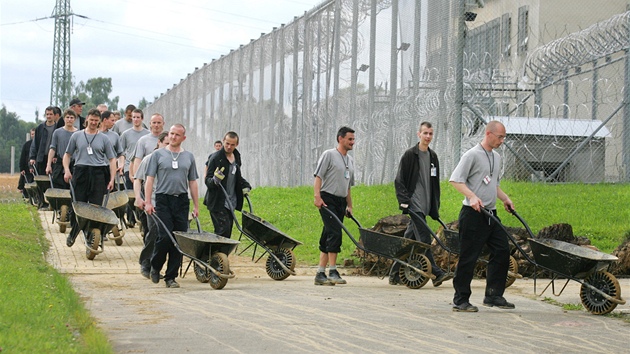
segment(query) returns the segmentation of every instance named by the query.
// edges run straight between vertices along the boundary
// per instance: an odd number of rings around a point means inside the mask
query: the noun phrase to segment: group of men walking
[[[509,265],[509,251],[507,238],[503,230],[494,218],[487,217],[480,208],[485,208],[496,216],[495,206],[497,198],[503,202],[504,208],[508,211],[514,210],[514,204],[500,186],[500,176],[501,156],[496,150],[506,138],[506,129],[499,121],[491,121],[486,126],[482,142],[465,153],[450,176],[449,182],[464,198],[458,221],[460,248],[459,261],[454,274],[446,272],[435,263],[430,248],[425,254],[430,262],[432,272],[435,276],[433,283],[435,287],[452,278],[455,292],[453,300],[453,312],[477,312],[478,308],[470,303],[471,285],[475,265],[483,247],[487,245],[490,250],[485,295],[482,303],[486,306],[512,310],[515,306],[503,297]],[[314,281],[315,285],[347,284],[341,277],[336,267],[336,261],[342,242],[342,229],[331,213],[343,222],[344,216],[352,214],[353,207],[350,187],[354,184],[354,160],[348,153],[355,144],[355,131],[343,126],[337,133],[337,147],[325,151],[319,159],[314,174],[314,204],[319,210],[324,224],[319,243],[320,257],[318,268]],[[437,220],[439,216],[440,198],[440,166],[438,156],[429,146],[433,138],[434,131],[431,122],[422,122],[417,133],[419,142],[404,152],[399,164],[394,186],[401,211],[412,216],[403,237],[431,244],[431,236],[425,222],[427,215]],[[399,264],[394,264],[390,273],[390,284],[399,285]],[[327,265],[330,273],[325,273]]]
[[[51,107],[46,108],[46,120],[35,129],[33,141],[28,148],[31,168],[43,173],[52,174],[55,187],[66,188],[73,183],[76,200],[100,205],[106,192],[113,189],[116,176],[122,173],[128,188],[134,188],[137,208],[144,211],[140,220],[145,228],[145,245],[140,256],[141,274],[155,283],[159,282],[161,269],[166,262],[165,285],[170,288],[180,287],[175,279],[182,260],[181,254],[173,243],[169,233],[188,230],[189,194],[193,202],[192,217],[199,215],[197,171],[194,155],[181,146],[186,139],[186,128],[180,124],[172,124],[168,133],[164,132],[164,117],[157,113],[151,116],[149,130],[143,126],[143,112],[131,105],[126,108],[124,119],[116,120],[112,112],[90,109],[86,118],[81,117],[83,102],[75,98],[61,120],[59,108]],[[509,250],[506,237],[496,221],[480,211],[484,207],[496,216],[496,199],[501,200],[508,211],[514,210],[514,204],[500,186],[499,171],[502,157],[495,151],[503,142],[506,136],[505,126],[497,121],[487,123],[482,142],[464,154],[450,176],[450,184],[465,197],[459,216],[460,255],[455,274],[446,272],[437,266],[429,248],[425,254],[430,262],[435,287],[452,278],[454,288],[453,311],[476,312],[478,308],[470,304],[471,282],[476,261],[485,245],[491,250],[483,305],[509,309],[515,307],[503,297],[509,262]],[[355,130],[345,126],[337,131],[337,147],[322,152],[314,172],[314,205],[319,209],[323,224],[319,245],[320,256],[314,283],[320,285],[346,284],[336,266],[342,243],[341,225],[334,219],[333,214],[341,221],[353,211],[351,188],[355,182],[354,158],[349,154],[355,143]],[[394,185],[400,209],[411,217],[403,237],[430,244],[432,240],[426,225],[426,215],[438,220],[440,204],[440,164],[437,154],[430,147],[434,132],[431,122],[422,122],[417,133],[419,142],[404,152],[400,161]],[[243,176],[241,156],[237,149],[240,140],[236,132],[230,131],[214,144],[216,150],[208,158],[204,180],[207,190],[203,201],[210,213],[215,234],[230,238],[234,221],[233,210],[242,210],[244,199],[252,187]],[[399,264],[394,264],[390,273],[390,284],[399,285]],[[78,233],[76,224],[68,236],[67,245],[71,248]],[[127,220],[135,223],[131,211]]]

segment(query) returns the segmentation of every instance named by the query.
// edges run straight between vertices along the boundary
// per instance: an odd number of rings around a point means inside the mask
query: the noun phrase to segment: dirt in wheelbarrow
[[[587,237],[575,236],[571,224],[555,224],[544,228],[540,231],[537,237],[554,239],[590,248],[596,249]],[[392,261],[380,258],[372,254],[366,254],[357,248],[353,254],[361,259],[358,269],[362,274],[382,276],[388,269]],[[371,229],[384,233],[402,237],[410,219],[407,216],[399,214],[383,218]],[[612,264],[611,273],[617,276],[624,277],[630,276],[630,236],[611,254],[618,257],[619,261]],[[449,257],[448,252],[439,246],[434,239],[431,248],[437,265],[444,269],[455,269],[458,257]],[[507,229],[523,250],[533,259],[533,255],[527,240],[530,236],[524,228],[507,227]],[[516,249],[511,252],[518,264],[519,274],[530,278],[535,270],[533,265]],[[485,278],[486,270],[486,264],[479,261],[474,274],[480,278]],[[457,220],[447,224],[448,229],[457,230]],[[444,240],[443,228],[441,226],[436,233],[440,239]],[[538,273],[539,278],[550,275]]]

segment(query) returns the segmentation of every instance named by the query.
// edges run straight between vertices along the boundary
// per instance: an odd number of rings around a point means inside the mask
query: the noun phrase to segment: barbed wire
[[[527,57],[524,65],[526,78],[541,82],[552,76],[572,68],[609,56],[630,46],[630,11],[612,17],[607,20],[594,24],[583,30],[555,40],[532,51]]]

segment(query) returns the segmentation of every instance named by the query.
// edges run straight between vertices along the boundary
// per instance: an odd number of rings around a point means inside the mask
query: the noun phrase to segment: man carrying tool
[[[88,113],[86,120],[86,128],[71,135],[67,148],[63,157],[64,179],[66,183],[72,183],[74,191],[74,197],[76,201],[86,202],[98,205],[102,205],[104,197],[108,190],[112,190],[116,173],[116,155],[110,141],[105,134],[100,133],[98,129],[100,121],[100,112],[96,109],[91,109]],[[75,223],[68,236],[66,241],[67,247],[72,247],[79,232],[78,224]],[[72,157],[75,161],[74,171],[69,168]]]
[[[243,178],[241,172],[241,158],[240,154],[236,148],[239,143],[239,138],[236,132],[231,131],[226,133],[223,139],[223,148],[210,155],[207,164],[205,182],[207,189],[204,202],[208,209],[213,223],[215,234],[229,238],[231,237],[233,222],[233,210],[242,210],[244,198],[251,190],[251,186],[248,181]],[[222,187],[224,189],[229,199],[227,199]]]
[[[396,196],[400,207],[404,213],[410,214],[411,220],[404,234],[405,238],[415,239],[428,245],[432,243],[432,238],[423,221],[418,219],[419,216],[425,220],[427,214],[435,220],[439,219],[440,195],[440,168],[437,154],[428,147],[433,138],[433,128],[431,122],[422,122],[417,133],[420,142],[404,152],[400,162],[398,171],[395,181]],[[436,265],[430,247],[424,253],[431,263],[432,273],[436,277],[433,281],[433,286],[440,286],[443,282],[452,278],[452,274],[446,272]],[[395,285],[399,283],[399,274],[400,264],[396,262],[390,273],[389,283]]]
[[[478,308],[470,304],[469,299],[472,292],[470,286],[473,276],[475,265],[485,244],[490,250],[490,257],[488,262],[485,295],[483,302],[484,306],[506,309],[515,309],[514,304],[510,303],[503,297],[509,266],[509,247],[507,237],[499,224],[481,212],[481,208],[486,208],[496,216],[495,206],[497,197],[502,201],[505,209],[509,211],[514,210],[514,204],[500,186],[501,155],[494,150],[501,146],[506,137],[506,130],[503,124],[497,121],[491,121],[486,125],[484,138],[481,143],[468,150],[461,158],[450,178],[450,182],[456,190],[465,196],[459,216],[460,255],[453,281],[455,292],[453,303],[453,312],[477,312]]]
[[[339,129],[336,138],[338,143],[336,148],[324,151],[318,161],[314,176],[314,205],[318,208],[324,224],[319,243],[320,256],[317,273],[314,281],[314,285],[325,285],[346,284],[346,280],[342,279],[336,267],[337,254],[341,251],[342,237],[341,227],[326,210],[321,209],[325,207],[332,212],[343,222],[344,216],[352,213],[352,202],[350,187],[354,185],[354,165],[353,158],[347,153],[352,150],[355,142],[354,130],[345,126]],[[327,265],[329,265],[329,276],[327,277],[325,271]]]
[[[175,281],[183,257],[171,239],[172,231],[188,231],[188,215],[190,207],[188,196],[189,190],[194,204],[192,216],[197,217],[199,212],[198,199],[198,176],[194,156],[191,152],[182,150],[181,144],[186,138],[184,125],[176,124],[169,129],[169,145],[162,149],[155,150],[152,154],[147,167],[144,194],[146,198],[144,202],[144,209],[150,218],[155,212],[156,216],[158,233],[151,261],[150,277],[153,283],[159,283],[160,272],[168,256],[168,261],[165,276],[165,283],[167,288],[179,288],[179,284]],[[149,197],[153,192],[154,183],[155,185],[155,207]]]

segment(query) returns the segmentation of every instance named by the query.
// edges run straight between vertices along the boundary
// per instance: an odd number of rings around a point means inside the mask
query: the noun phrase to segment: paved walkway
[[[262,352],[285,353],[355,353],[432,352],[439,353],[630,353],[630,324],[616,318],[592,315],[584,311],[565,311],[560,307],[543,302],[533,294],[533,283],[527,280],[519,280],[507,290],[506,297],[517,305],[515,310],[506,311],[480,306],[479,313],[453,313],[450,304],[453,292],[449,282],[438,288],[429,285],[415,291],[401,286],[389,286],[384,278],[347,276],[348,284],[326,287],[313,285],[314,268],[298,268],[298,275],[279,282],[269,279],[264,270],[264,263],[253,264],[246,259],[230,256],[230,265],[237,277],[230,280],[224,290],[214,290],[190,276],[180,279],[181,289],[166,289],[162,281],[157,285],[140,276],[137,258],[141,243],[137,228],[127,231],[123,246],[115,246],[112,241],[107,241],[105,251],[93,261],[87,261],[81,239],[71,248],[65,247],[65,235],[59,234],[56,225],[51,225],[51,212],[39,212],[52,246],[47,258],[61,272],[67,273],[93,315],[108,335],[118,353],[165,353],[180,352],[203,353],[258,353]],[[571,281],[561,297],[546,296],[564,303],[579,304],[579,284]],[[481,305],[484,282],[474,280],[472,303]],[[630,297],[630,279],[621,279],[624,298]],[[630,305],[617,306],[615,313],[630,312]]]

